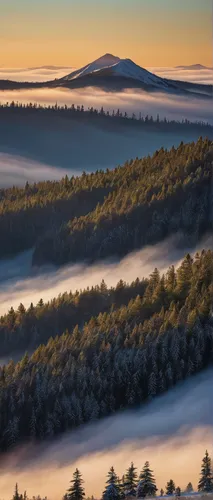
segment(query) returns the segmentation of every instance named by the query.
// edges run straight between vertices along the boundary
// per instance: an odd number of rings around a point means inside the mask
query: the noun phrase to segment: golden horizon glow
[[[80,67],[88,63],[106,53],[111,53],[122,58],[131,58],[138,64],[145,67],[152,66],[166,67],[180,65],[187,65],[199,63],[208,66],[212,66],[212,43],[211,0],[205,0],[205,6],[201,0],[179,0],[179,4],[172,0],[149,0],[149,5],[143,0],[118,0],[105,2],[104,0],[79,0],[78,5],[75,0],[61,0],[61,8],[56,0],[52,0],[50,9],[50,0],[37,0],[36,6],[25,0],[20,0],[20,9],[16,9],[15,0],[8,0],[8,4],[14,5],[12,10],[5,6],[1,7],[2,24],[0,37],[3,48],[0,58],[0,67],[23,67],[49,65],[63,65],[75,67]]]

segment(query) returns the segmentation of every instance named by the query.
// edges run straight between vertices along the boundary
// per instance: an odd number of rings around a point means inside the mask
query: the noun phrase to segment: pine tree
[[[106,486],[105,491],[104,491],[102,496],[103,500],[120,500],[120,493],[119,480],[116,474],[113,466],[112,466],[109,471],[107,477]]]
[[[191,482],[189,482],[186,488],[186,493],[192,493],[193,491],[193,487]]]
[[[71,486],[68,490],[67,493],[67,500],[83,500],[83,498],[85,495],[84,489],[82,486],[83,480],[80,472],[78,468],[77,467],[75,471],[73,474],[73,480],[71,481],[72,485]]]
[[[164,496],[164,491],[161,487],[160,494],[161,497]]]
[[[128,496],[136,496],[137,478],[136,468],[132,462],[130,467],[127,470],[125,478],[125,482],[124,486],[125,490],[125,495]]]
[[[179,487],[177,487],[175,491],[175,496],[179,498],[181,495],[181,488]]]
[[[171,479],[167,482],[166,489],[166,494],[169,495],[173,495],[175,491],[175,484],[173,480]]]
[[[142,471],[141,472],[139,478],[139,482],[137,488],[137,497],[139,498],[143,498],[147,496],[155,496],[157,491],[156,483],[154,477],[153,472],[150,468],[149,462],[147,461],[146,461]]]
[[[209,492],[213,491],[213,479],[211,467],[211,457],[210,459],[207,449],[206,452],[202,462],[201,471],[201,477],[199,481],[198,487],[198,491]]]
[[[13,500],[19,500],[20,498],[20,496],[18,490],[18,484],[16,483],[15,487],[15,491],[13,496]]]

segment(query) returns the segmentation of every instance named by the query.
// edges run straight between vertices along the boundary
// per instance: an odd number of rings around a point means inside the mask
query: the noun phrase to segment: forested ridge
[[[105,195],[109,194],[110,188],[110,177],[106,172],[105,177],[102,172],[96,172],[96,174],[84,174],[80,177],[64,178],[60,181],[48,181],[31,184],[26,183],[25,188],[19,188],[15,186],[7,189],[0,189],[0,228],[2,236],[0,251],[0,257],[4,257],[31,248],[42,234],[52,230],[53,232],[72,217],[85,214],[94,209],[98,202],[103,201]]]
[[[111,174],[114,188],[104,199],[103,203],[98,203],[94,210],[83,216],[76,217],[65,224],[57,231],[50,232],[38,241],[34,253],[33,264],[43,264],[47,262],[57,264],[86,259],[91,261],[115,255],[123,255],[134,249],[140,248],[144,245],[154,243],[180,230],[184,233],[185,244],[195,245],[201,235],[212,228],[212,189],[213,155],[212,143],[207,139],[200,138],[197,143],[185,144],[181,143],[177,149],[173,148],[169,151],[162,149],[156,152],[153,156],[128,162],[124,166],[117,169]]]
[[[115,310],[123,306],[128,304],[131,299],[135,299],[139,294],[142,298],[149,280],[142,279],[142,280],[137,279],[130,285],[120,280],[115,288],[108,288],[103,280],[100,285],[86,289],[82,291],[71,292],[66,292],[46,303],[41,298],[35,306],[32,302],[27,310],[21,302],[16,312],[12,306],[8,313],[0,317],[0,348],[2,356],[8,356],[10,353],[21,352],[34,349],[42,343],[46,343],[50,337],[54,337],[61,334],[67,329],[71,330],[77,324],[81,327],[94,316]]]
[[[99,171],[89,174],[84,173],[79,177],[64,178],[58,182],[54,181],[26,184],[24,188],[14,187],[0,190],[0,227],[1,235],[0,258],[34,247],[33,264],[38,265],[47,263],[62,264],[71,261],[86,259],[93,260],[114,255],[123,255],[148,243],[154,243],[179,230],[183,231],[185,243],[194,245],[201,235],[212,228],[212,168],[213,157],[211,140],[201,138],[195,143],[181,145],[168,151],[162,148],[151,157],[127,161],[122,167],[118,166],[113,170]]]
[[[71,106],[55,104],[53,105],[48,105],[29,102],[30,103],[25,103],[12,101],[4,104],[0,104],[0,115],[7,117],[8,115],[17,116],[41,115],[46,114],[63,116],[69,119],[74,117],[75,120],[92,123],[96,121],[98,124],[103,123],[114,125],[119,122],[125,126],[129,121],[136,128],[143,128],[148,126],[151,129],[156,129],[160,131],[164,130],[168,133],[175,130],[179,130],[183,131],[188,129],[196,131],[202,131],[207,134],[212,132],[213,126],[206,121],[191,121],[187,119],[178,120],[165,118],[161,118],[158,113],[156,118],[149,114],[144,115],[143,110],[138,112],[137,114],[134,112],[129,114],[125,111],[123,112],[119,109],[115,109],[111,111],[104,109],[103,106],[99,109],[92,107],[85,108],[84,105],[78,105],[72,104]]]
[[[116,309],[103,312],[53,338],[49,339],[46,345],[40,345],[30,358],[27,353],[17,365],[12,361],[0,369],[0,450],[5,450],[23,440],[34,439],[42,440],[95,419],[106,416],[116,411],[137,405],[166,391],[177,383],[211,364],[213,360],[212,280],[213,260],[213,251],[204,251],[196,254],[193,260],[188,253],[176,272],[172,265],[166,274],[162,276],[156,268],[148,279],[141,282],[136,281],[132,288],[142,286],[141,293],[128,301],[127,297],[130,289],[121,282],[115,291],[109,291],[104,284],[95,292],[110,305],[109,295],[117,292]],[[16,335],[13,331],[14,325],[7,324],[8,334],[11,327],[11,336]],[[9,314],[4,320],[6,324],[9,320]],[[20,319],[20,310],[15,319]],[[47,326],[49,337],[51,332]]]

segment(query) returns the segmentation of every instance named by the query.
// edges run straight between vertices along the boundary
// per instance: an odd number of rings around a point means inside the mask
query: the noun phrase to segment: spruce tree
[[[186,493],[192,493],[193,491],[193,487],[191,482],[189,482],[186,488]]]
[[[19,497],[18,486],[18,484],[16,483],[15,487],[15,491],[13,496],[13,500],[19,500],[20,495]]]
[[[124,486],[125,490],[125,495],[128,496],[136,496],[137,480],[137,475],[136,470],[138,470],[134,466],[133,462],[132,462],[130,467],[128,468],[126,473]]]
[[[179,498],[181,495],[181,488],[178,486],[175,491],[175,496]]]
[[[137,488],[137,497],[139,498],[143,498],[147,496],[155,496],[157,491],[156,482],[154,477],[153,472],[150,468],[149,462],[147,460],[140,474],[139,478],[139,482]]]
[[[175,491],[175,484],[173,480],[171,479],[167,482],[166,489],[166,494],[169,495],[173,495]]]
[[[75,471],[73,474],[73,480],[71,481],[72,485],[70,487],[67,492],[67,500],[83,500],[83,498],[85,495],[84,489],[82,485],[83,481],[81,474],[78,468],[77,467]]]
[[[109,471],[107,476],[106,487],[103,493],[102,498],[104,500],[120,500],[121,496],[120,495],[120,491],[119,480],[116,474],[113,466],[112,466]]]
[[[202,462],[201,471],[201,477],[199,481],[198,487],[198,491],[206,492],[210,492],[213,491],[213,478],[211,466],[211,457],[210,459],[207,449],[206,452]]]

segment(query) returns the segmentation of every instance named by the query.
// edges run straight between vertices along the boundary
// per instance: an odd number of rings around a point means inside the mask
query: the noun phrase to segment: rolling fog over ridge
[[[1,462],[0,489],[5,500],[10,500],[13,489],[13,484],[17,481],[21,490],[26,489],[28,494],[34,495],[35,490],[42,495],[47,495],[50,500],[57,500],[62,497],[68,486],[75,467],[79,467],[84,477],[86,489],[86,494],[99,496],[104,488],[106,474],[110,466],[114,465],[116,472],[121,476],[129,465],[132,459],[140,471],[146,460],[149,460],[156,476],[158,488],[164,487],[171,476],[183,489],[190,480],[196,490],[200,469],[201,460],[207,447],[212,452],[213,421],[212,400],[210,396],[213,379],[213,373],[210,369],[179,385],[174,389],[135,411],[127,411],[66,434],[52,443],[34,446],[24,446],[5,456]]]
[[[171,128],[164,129],[163,124],[150,126],[145,124],[139,124],[131,120],[118,121],[113,119],[109,121],[99,116],[97,121],[93,116],[66,116],[52,112],[51,116],[44,110],[38,114],[32,111],[25,114],[18,110],[0,110],[0,166],[2,174],[0,178],[0,186],[5,186],[16,183],[26,182],[27,172],[27,159],[42,163],[42,166],[35,166],[37,171],[44,169],[39,175],[29,173],[29,181],[41,178],[58,178],[58,174],[48,171],[48,167],[55,167],[70,170],[70,175],[78,173],[94,171],[98,169],[112,168],[132,158],[145,156],[151,154],[162,147],[169,148],[179,145],[181,141],[188,142],[197,140],[200,135],[204,136],[208,133],[209,138],[213,139],[213,128],[208,128],[208,132],[201,126],[195,129],[190,125],[186,127],[177,124]],[[45,92],[42,97],[42,90],[39,97],[34,92],[35,102],[32,95],[25,93],[26,100],[21,98],[21,93],[13,93],[9,96],[5,95],[5,101],[18,98],[20,102],[55,103],[68,105],[75,104],[84,105],[85,110],[91,106],[95,106],[99,109],[103,106],[105,110],[113,110],[127,111],[130,117],[134,111],[137,115],[141,112],[142,116],[151,115],[156,118],[158,113],[161,118],[180,120],[187,118],[193,121],[207,121],[213,124],[211,110],[208,102],[203,102],[201,107],[196,99],[189,100],[170,96],[164,97],[160,94],[153,96],[131,92],[117,94],[100,92],[96,91],[95,96],[91,88],[86,91],[76,92],[60,90]],[[23,167],[19,158],[23,157]]]
[[[6,79],[18,81],[46,81],[52,79],[63,77],[66,73],[76,70],[76,67],[68,66],[50,66],[46,66],[27,68],[18,68],[0,67],[0,79]],[[195,68],[172,67],[166,67],[153,66],[144,68],[149,71],[163,78],[166,78],[204,84],[213,84],[213,68],[204,67],[199,69]]]
[[[19,156],[17,156],[14,154],[10,154],[0,153],[0,187],[20,186],[24,186],[27,181],[31,183],[48,180],[59,180],[66,175],[71,175],[71,172],[67,169],[60,168],[60,169]],[[73,175],[79,175],[79,172],[73,170]]]
[[[121,278],[129,284],[137,278],[148,277],[156,266],[161,273],[165,272],[172,263],[177,267],[185,255],[188,251],[192,254],[203,249],[213,249],[213,237],[210,235],[205,238],[197,245],[195,249],[183,248],[177,248],[176,244],[178,239],[178,235],[155,245],[145,247],[138,251],[129,254],[119,261],[108,260],[97,262],[90,266],[84,263],[65,266],[58,268],[53,267],[35,269],[31,267],[32,255],[32,251],[25,252],[12,259],[4,260],[0,260],[0,314],[7,313],[10,307],[17,309],[20,303],[23,303],[25,307],[29,307],[31,302],[37,304],[41,297],[44,302],[52,299],[60,294],[70,290],[75,291],[100,284],[103,278],[108,286],[115,286]]]

